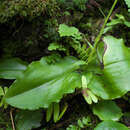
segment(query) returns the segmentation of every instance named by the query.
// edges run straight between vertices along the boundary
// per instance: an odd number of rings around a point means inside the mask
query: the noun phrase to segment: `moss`
[[[50,1],[51,0],[4,0],[6,1],[1,1],[0,4],[0,23],[4,23],[11,19],[12,18],[16,16],[20,17],[23,18],[21,17],[25,17],[30,20],[31,20],[36,17],[39,16],[44,13],[45,10],[47,5]]]

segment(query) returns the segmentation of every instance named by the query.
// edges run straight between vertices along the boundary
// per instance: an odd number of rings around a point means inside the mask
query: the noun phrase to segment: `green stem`
[[[88,41],[84,34],[82,34],[84,39],[87,43],[92,50],[93,48],[92,44]]]
[[[102,27],[100,31],[98,36],[96,37],[94,47],[95,45],[95,49],[97,45],[100,40],[101,37],[104,31],[104,29],[109,19],[109,18],[111,15],[114,9],[116,4],[118,1],[119,0],[115,0],[108,14]]]
[[[101,13],[102,14],[105,19],[106,17],[104,13],[100,7],[98,8]]]
[[[111,15],[118,1],[119,0],[115,0],[107,16],[101,29],[98,35],[95,40],[94,47],[88,58],[88,62],[86,63],[88,63],[92,60],[93,56],[93,55],[95,52],[98,44],[103,34],[104,30],[105,27],[109,19],[109,18]]]

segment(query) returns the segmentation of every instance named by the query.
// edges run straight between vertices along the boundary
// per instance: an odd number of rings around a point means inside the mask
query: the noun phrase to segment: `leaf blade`
[[[130,81],[129,79],[130,75],[130,53],[129,48],[127,48],[124,44],[122,39],[118,39],[111,36],[106,36],[105,38],[104,36],[105,45],[106,43],[107,47],[103,55],[103,61],[102,61],[104,65],[102,69],[101,67],[99,74],[94,74],[93,72],[93,77],[91,81],[88,86],[92,91],[92,92],[98,96],[102,97],[104,99],[113,99],[118,98],[122,96],[129,91],[130,91],[130,85],[129,87]]]
[[[63,96],[65,94],[74,92],[75,88],[81,86],[80,75],[79,73],[75,72],[74,71],[81,65],[85,63],[72,57],[67,57],[56,64],[48,65],[46,62],[44,58],[37,62],[35,62],[28,66],[27,70],[24,72],[24,76],[20,79],[16,80],[9,89],[5,97],[6,102],[11,105],[19,108],[26,109],[37,109],[42,107],[46,108],[53,102],[59,102],[60,100]]]
[[[95,130],[128,130],[128,128],[124,125],[120,123],[112,121],[104,121],[100,123],[96,126],[97,127],[93,129]]]
[[[118,121],[121,117],[123,115],[120,108],[118,107],[114,101],[102,101],[98,103],[93,106],[93,113],[98,116],[101,120],[109,120]]]
[[[0,60],[0,78],[7,79],[14,79],[18,78],[22,76],[22,72],[27,68],[27,63],[22,61],[23,60],[21,60],[17,58],[13,58],[11,59],[4,59]]]

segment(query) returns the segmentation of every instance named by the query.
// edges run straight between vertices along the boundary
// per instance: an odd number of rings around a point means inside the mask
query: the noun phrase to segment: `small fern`
[[[90,53],[91,49],[89,48],[87,48],[87,44],[83,43],[85,44],[81,45],[80,42],[82,39],[81,33],[80,33],[78,29],[74,27],[70,27],[64,24],[60,24],[59,29],[59,31],[58,31],[60,35],[60,37],[71,37],[71,39],[68,39],[68,43],[69,43],[71,47],[73,47],[76,52],[77,52],[78,56],[81,60],[87,61],[88,55]]]
[[[54,50],[62,51],[66,51],[66,48],[63,46],[57,43],[50,43],[49,47],[48,45],[48,50],[51,51],[56,51]]]
[[[74,49],[77,53],[79,58],[82,60],[87,61],[88,56],[90,52],[90,48],[89,47],[88,49],[86,44],[83,44],[81,47],[81,45],[78,41],[76,45],[75,42],[70,42],[70,44]],[[75,40],[74,39],[74,41],[75,41]]]
[[[73,124],[69,125],[66,129],[67,130],[78,130],[87,129],[87,127],[90,127],[92,125],[90,116],[86,116],[88,117],[83,117],[80,119],[78,119],[76,124],[75,125]]]
[[[52,54],[48,56],[47,55],[45,59],[48,64],[53,64],[61,60],[61,55],[57,53],[52,53]]]

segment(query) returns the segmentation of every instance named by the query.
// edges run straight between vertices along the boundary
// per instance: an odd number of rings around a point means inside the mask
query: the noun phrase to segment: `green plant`
[[[87,117],[84,117],[80,119],[78,119],[76,125],[70,125],[65,129],[68,130],[79,130],[84,129],[90,126],[91,124],[91,119],[88,115]]]
[[[121,111],[121,110],[116,104],[114,101],[100,101],[99,103],[94,105],[93,108],[93,112],[95,115],[99,115],[97,116],[102,120],[108,120],[119,121],[119,120],[123,114]]]
[[[19,111],[17,112],[15,117],[16,125],[16,129],[21,130],[31,130],[33,128],[37,128],[42,125],[40,124],[42,123],[40,123],[42,119],[43,114],[42,114],[41,110],[36,111],[32,111],[22,110],[24,111]]]
[[[110,130],[112,129],[119,130],[128,130],[128,128],[124,125],[120,123],[116,122],[119,121],[121,117],[124,114],[121,111],[121,110],[116,104],[114,101],[102,101],[97,104],[94,104],[93,109],[93,113],[99,117],[102,122],[98,124],[94,130],[106,129],[106,128]]]
[[[0,107],[4,106],[4,109],[6,109],[8,105],[3,101],[3,99],[8,90],[8,87],[1,87],[0,85]]]
[[[91,44],[87,39],[84,34],[80,32],[76,27],[69,26],[64,24],[60,24],[58,30],[60,37],[57,41],[53,43],[48,46],[48,50],[53,51],[66,51],[66,48],[59,43],[59,41],[64,41],[64,44],[67,44],[74,49],[77,53],[77,58],[73,56],[66,56],[62,58],[58,55],[55,54],[50,56],[44,57],[39,61],[34,61],[28,65],[20,60],[18,59],[2,60],[0,66],[0,78],[7,79],[15,79],[15,80],[10,87],[4,98],[4,101],[14,107],[21,109],[25,109],[34,110],[42,108],[46,109],[46,122],[50,121],[52,114],[54,122],[58,122],[66,111],[67,107],[66,104],[64,107],[59,105],[62,98],[66,98],[68,94],[72,94],[76,90],[81,93],[88,104],[96,103],[93,108],[93,113],[98,116],[102,120],[112,120],[110,121],[104,121],[94,129],[101,129],[104,125],[108,128],[111,128],[111,126],[117,129],[121,126],[123,130],[128,128],[114,121],[118,121],[122,115],[121,111],[113,101],[101,101],[104,100],[112,100],[121,97],[125,94],[130,90],[129,84],[130,84],[129,78],[130,74],[129,67],[130,69],[130,49],[124,45],[123,39],[118,39],[112,36],[103,36],[103,42],[100,42],[102,36],[106,25],[111,14],[118,0],[115,0],[114,4],[110,10],[108,15],[105,19],[105,21],[99,34],[96,38],[94,44]],[[35,116],[36,117],[34,120],[30,120],[29,117],[32,113],[31,111],[23,113],[25,121],[24,123],[18,123],[18,130],[21,126],[29,129],[38,127],[41,119],[39,112]],[[89,126],[91,121],[87,118],[82,118],[84,119],[78,120],[78,126],[71,125],[69,129],[73,129],[84,128],[85,126]],[[115,108],[111,112],[111,104]],[[103,112],[109,112],[109,116]],[[47,35],[43,35],[47,38],[50,37]],[[33,122],[37,124],[33,127]],[[4,91],[1,89],[2,95]],[[18,115],[19,119],[22,115]],[[27,124],[29,121],[30,125]],[[27,117],[24,115],[27,114]]]
[[[67,7],[67,9],[72,9],[72,10],[75,10],[75,8],[78,8],[79,10],[84,11],[86,9],[86,3],[88,2],[88,0],[71,0],[71,1],[68,1],[68,0],[60,0],[56,2],[59,2],[63,7],[65,6],[65,7]],[[64,6],[63,5],[64,5]]]
[[[130,12],[130,1],[129,0],[125,0],[126,5],[127,3],[128,8],[128,12]]]
[[[66,51],[66,48],[64,46],[60,45],[57,43],[52,43],[48,46],[48,50],[51,51],[56,51],[57,50],[62,51]]]
[[[106,28],[104,29],[104,33],[105,33],[110,30],[112,30],[115,26],[116,25],[124,25],[128,27],[130,27],[130,22],[126,20],[124,16],[120,14],[116,14],[117,19],[116,17],[116,19],[112,19],[109,23],[106,24]]]
[[[0,23],[4,23],[8,21],[15,16],[19,16],[18,15],[21,17],[29,17],[30,19],[30,20],[41,15],[41,13],[43,13],[49,1],[47,0],[48,1],[40,0],[18,0],[20,1],[15,0],[11,1],[6,0],[4,1],[0,1]]]
[[[87,87],[89,82],[90,82],[90,81],[92,77],[92,73],[88,73],[87,78],[86,80],[86,76],[83,75],[82,78],[82,89],[83,87],[82,93],[84,98],[88,104],[92,104],[92,100],[95,104],[96,103],[98,102],[98,98],[97,98],[95,94],[94,96],[94,93]]]
[[[60,35],[60,37],[68,37],[71,39],[67,39],[67,43],[68,41],[70,45],[71,46],[75,49],[77,53],[79,58],[82,60],[86,61],[88,57],[88,55],[90,51],[90,50],[92,47],[92,45],[87,41],[90,47],[90,48],[87,49],[87,48],[86,44],[81,45],[80,42],[82,39],[81,33],[80,33],[78,29],[74,27],[70,27],[64,24],[60,24],[59,29],[59,31],[58,31]]]
[[[76,69],[80,67],[80,65],[82,65],[85,63],[82,61],[80,61],[73,57],[65,57],[65,58],[61,60],[57,63],[48,65],[45,58],[43,58],[39,61],[31,63],[23,73],[22,77],[16,80],[12,85],[6,96],[7,100],[12,104],[13,103],[15,107],[17,104],[17,107],[25,109],[39,109],[37,108],[42,107],[46,108],[53,102],[58,102],[63,96],[65,94],[74,92],[75,88],[78,87],[80,88],[80,74],[77,72],[75,72]],[[22,89],[19,89],[20,85]],[[11,100],[13,99],[13,96],[15,101]],[[68,87],[66,89],[66,86],[70,86]],[[15,96],[11,95],[14,94],[15,94]],[[13,90],[13,94],[11,91]],[[32,100],[32,98],[34,99],[36,100]],[[33,97],[31,96],[32,94],[33,96]],[[15,97],[18,96],[17,98]],[[53,85],[53,89],[52,87]],[[49,96],[48,94],[49,92]]]
[[[111,22],[107,23],[106,27],[107,26],[112,26],[118,24],[123,24],[128,27],[130,27],[130,22],[126,20],[124,16],[120,14],[116,14],[117,19],[112,19]]]
[[[50,105],[46,112],[46,120],[47,122],[50,121],[50,120],[52,116],[53,113],[53,119],[55,123],[60,120],[67,109],[68,105],[66,103],[62,111],[61,112],[60,114],[60,107],[59,103],[54,103]]]
[[[96,128],[93,130],[102,130],[100,129],[105,130],[106,128],[110,130],[111,130],[115,129],[113,130],[128,130],[128,128],[124,125],[120,123],[112,121],[103,121],[102,123],[98,124]]]

